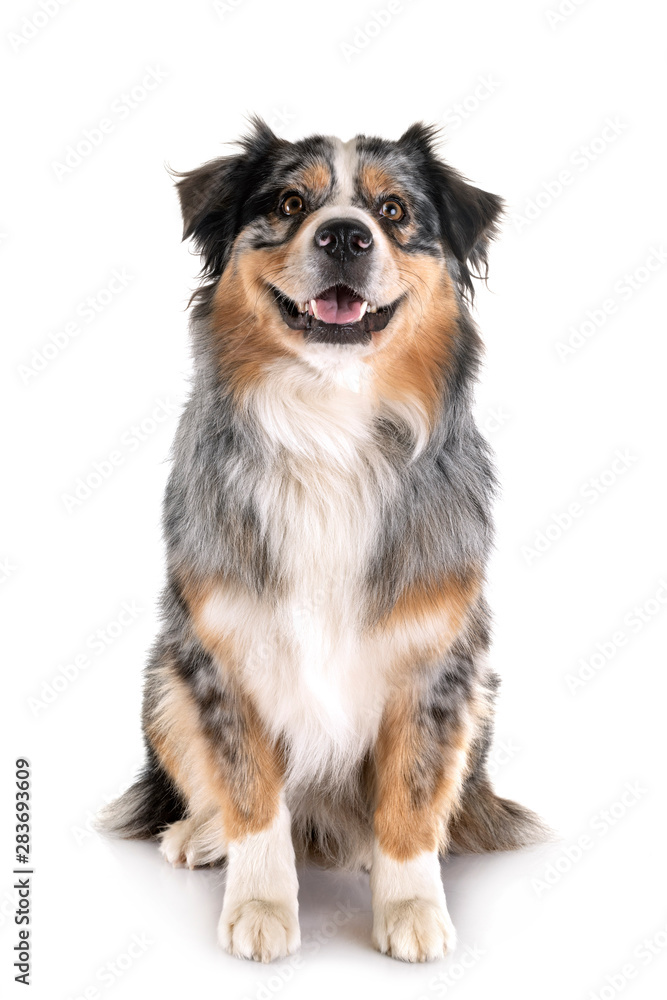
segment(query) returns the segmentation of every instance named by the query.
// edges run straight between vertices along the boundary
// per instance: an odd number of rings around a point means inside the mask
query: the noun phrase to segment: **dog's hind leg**
[[[175,867],[185,867],[192,868],[218,864],[225,858],[227,851],[226,838],[221,834],[219,816],[215,813],[209,816],[196,815],[188,816],[169,825],[160,835],[160,852],[167,861]]]
[[[516,802],[499,797],[495,793],[488,775],[487,760],[493,737],[493,703],[499,679],[488,670],[479,687],[478,704],[483,709],[478,712],[477,731],[468,756],[467,774],[456,806],[443,829],[440,844],[441,854],[462,854],[512,850],[544,842],[553,838],[554,834],[536,813]]]

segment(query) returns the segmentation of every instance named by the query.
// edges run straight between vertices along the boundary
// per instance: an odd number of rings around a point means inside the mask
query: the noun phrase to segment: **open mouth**
[[[309,341],[322,343],[357,344],[370,342],[372,334],[385,328],[398,306],[400,299],[387,306],[376,306],[363,299],[354,289],[343,285],[335,285],[324,290],[316,297],[307,302],[293,301],[273,286],[270,286],[286,325],[295,330],[302,330]]]

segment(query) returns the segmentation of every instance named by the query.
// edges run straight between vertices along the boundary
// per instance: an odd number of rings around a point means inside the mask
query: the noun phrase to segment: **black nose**
[[[372,246],[373,238],[370,229],[358,220],[342,219],[333,219],[326,222],[319,227],[314,237],[315,245],[323,250],[332,257],[342,262],[350,258],[361,256],[369,252]]]

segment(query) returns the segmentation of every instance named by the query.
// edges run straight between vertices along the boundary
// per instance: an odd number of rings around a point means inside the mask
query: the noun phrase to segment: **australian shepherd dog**
[[[469,311],[474,278],[486,275],[487,248],[503,206],[499,198],[473,186],[437,156],[435,130],[417,123],[395,141],[360,135],[347,142],[321,134],[290,143],[257,119],[234,153],[177,176],[185,232],[202,256],[203,279],[193,298],[193,384],[176,436],[163,518],[168,567],[160,633],[147,665],[143,717],[147,760],[137,782],[104,812],[103,827],[121,837],[159,838],[162,854],[173,865],[205,866],[226,861],[226,882],[219,942],[234,955],[268,962],[299,948],[297,860],[370,872],[374,945],[383,952],[406,961],[435,960],[453,947],[455,936],[445,900],[439,860],[449,853],[509,850],[544,839],[545,829],[533,812],[493,794],[486,767],[497,678],[487,664],[489,615],[484,595],[485,566],[491,543],[494,475],[488,447],[472,420],[472,391],[480,356],[480,340]]]

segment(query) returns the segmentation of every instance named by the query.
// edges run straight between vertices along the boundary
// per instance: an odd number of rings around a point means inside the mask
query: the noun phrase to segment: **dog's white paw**
[[[374,911],[373,942],[381,952],[403,961],[420,962],[437,959],[454,950],[456,942],[456,934],[447,910],[440,902],[417,897],[398,901],[387,902],[376,907]]]
[[[167,861],[175,867],[186,867],[193,868],[215,863],[223,859],[225,855],[224,838],[220,823],[214,819],[202,820],[197,817],[190,817],[171,824],[161,835],[160,852]]]
[[[234,905],[229,911],[223,910],[218,930],[219,943],[234,956],[268,962],[292,953],[300,947],[300,931],[296,906],[280,902],[256,899],[250,899]]]
[[[373,930],[373,942],[380,951],[402,961],[421,962],[441,958],[455,947],[456,935],[448,913],[437,851],[424,851],[407,860],[402,861],[389,856],[376,841],[371,876],[374,921]]]

